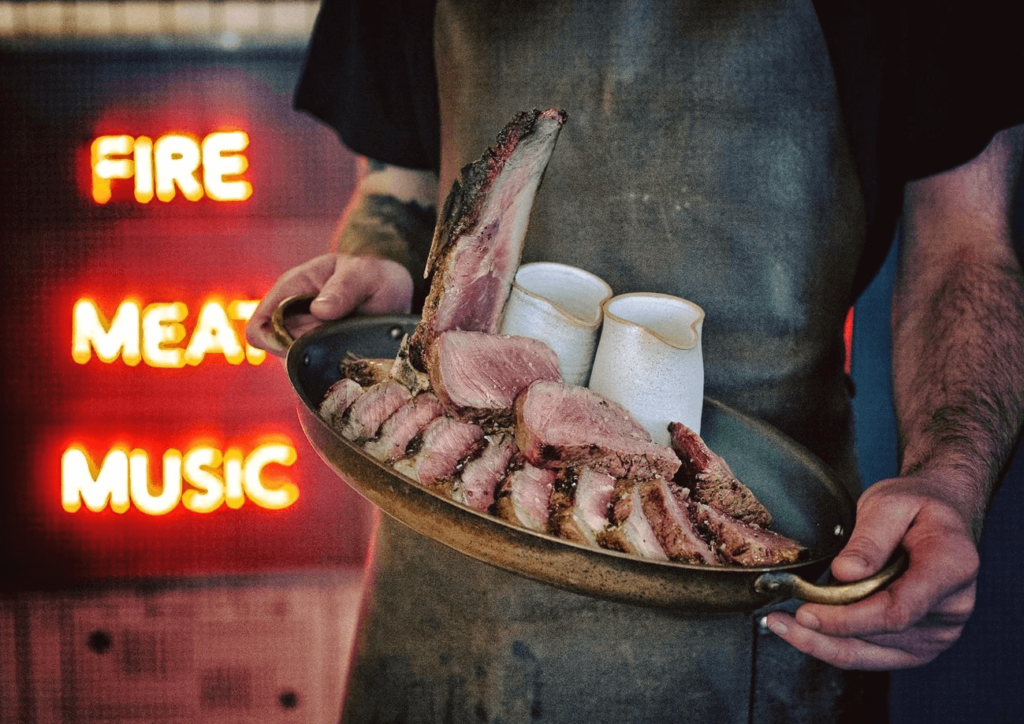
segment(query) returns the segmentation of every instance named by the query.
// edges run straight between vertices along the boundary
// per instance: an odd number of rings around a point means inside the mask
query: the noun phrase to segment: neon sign
[[[248,168],[248,158],[241,153],[249,146],[249,135],[242,131],[212,132],[201,140],[186,134],[168,134],[153,140],[146,136],[106,135],[96,138],[91,145],[92,197],[98,204],[105,204],[112,199],[112,181],[134,179],[134,197],[140,203],[148,203],[155,198],[163,202],[171,202],[179,193],[190,201],[197,201],[205,196],[215,201],[244,201],[252,195],[252,183],[240,177]]]
[[[276,442],[259,445],[247,454],[235,446],[222,451],[209,445],[197,445],[183,453],[176,449],[169,449],[162,455],[162,483],[157,493],[151,482],[150,455],[144,450],[117,446],[108,451],[98,469],[87,451],[82,446],[72,445],[63,453],[61,461],[61,496],[63,509],[70,513],[78,512],[83,505],[92,512],[100,512],[108,507],[116,513],[125,513],[132,505],[143,513],[154,516],[167,514],[180,505],[195,513],[210,513],[225,505],[236,510],[249,500],[264,509],[279,510],[291,506],[299,497],[298,487],[287,479],[272,487],[265,485],[262,478],[263,469],[272,464],[291,466],[297,459],[296,449],[290,444]]]
[[[230,364],[237,365],[245,361],[253,365],[263,363],[266,353],[245,343],[240,327],[248,320],[258,304],[256,300],[234,300],[227,304],[211,299],[201,305],[194,328],[183,346],[188,331],[184,324],[189,314],[188,306],[179,301],[149,304],[144,307],[134,300],[122,300],[109,322],[92,299],[82,298],[75,303],[73,311],[72,357],[78,364],[87,364],[94,354],[100,361],[110,364],[120,358],[131,367],[145,361],[147,366],[162,368],[181,368],[187,365],[199,365],[209,354],[221,354]]]

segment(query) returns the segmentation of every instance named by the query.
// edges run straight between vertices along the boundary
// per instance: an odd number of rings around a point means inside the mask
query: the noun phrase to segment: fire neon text
[[[71,446],[62,454],[61,465],[62,506],[65,511],[75,513],[84,505],[90,511],[99,512],[108,507],[116,513],[125,513],[132,505],[143,513],[154,516],[168,514],[180,504],[195,513],[211,513],[224,504],[236,510],[248,499],[261,508],[279,510],[291,506],[299,497],[298,487],[288,479],[267,488],[262,479],[263,468],[272,464],[291,466],[296,460],[296,449],[289,444],[261,444],[246,455],[238,448],[230,447],[223,452],[213,447],[200,445],[183,452],[170,448],[162,455],[162,483],[155,486],[150,468],[150,456],[145,450],[114,447],[107,453],[98,469],[90,456],[81,446]]]
[[[249,145],[249,136],[243,131],[213,132],[200,141],[188,135],[168,134],[153,140],[147,136],[111,135],[97,137],[91,145],[92,197],[98,204],[106,204],[112,197],[112,181],[134,179],[134,197],[140,203],[148,203],[155,197],[164,203],[173,200],[179,191],[188,200],[197,201],[205,195],[216,201],[244,201],[252,195],[252,185],[246,180],[238,177],[248,169],[248,159],[242,153]]]
[[[207,301],[201,306],[190,336],[184,323],[189,315],[189,308],[180,301],[150,304],[143,307],[136,301],[122,300],[109,322],[91,299],[79,299],[73,308],[72,356],[75,362],[86,364],[94,354],[103,363],[112,363],[120,357],[130,367],[143,361],[150,367],[175,368],[199,364],[210,354],[221,354],[230,363],[236,365],[246,361],[255,366],[265,361],[266,353],[245,343],[240,324],[248,320],[259,302],[252,300],[235,300],[225,305],[217,301]]]

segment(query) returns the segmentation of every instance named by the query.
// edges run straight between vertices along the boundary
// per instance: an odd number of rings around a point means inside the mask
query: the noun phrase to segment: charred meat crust
[[[410,341],[409,359],[417,369],[425,371],[427,351],[438,334],[450,328],[495,333],[519,263],[530,210],[566,115],[558,109],[520,113],[501,131],[495,144],[478,160],[465,167],[446,198],[435,232],[424,275],[432,275],[430,290],[424,303],[422,317]],[[509,160],[520,155],[524,157],[524,162],[508,165]],[[462,300],[464,294],[475,298]]]
[[[566,122],[567,114],[561,110],[551,109],[545,110],[534,109],[520,112],[499,132],[495,143],[487,149],[481,158],[464,166],[444,202],[435,231],[424,274],[425,278],[434,271],[438,260],[455,240],[477,224],[487,196],[498,176],[522,139],[533,133],[540,119],[553,120],[560,126]]]

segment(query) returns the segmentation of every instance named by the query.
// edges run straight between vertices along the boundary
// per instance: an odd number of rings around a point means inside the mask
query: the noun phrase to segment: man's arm
[[[899,544],[909,553],[909,570],[885,590],[857,604],[838,608],[807,603],[793,617],[771,613],[768,626],[798,649],[843,668],[870,669],[903,668],[925,664],[954,643],[973,609],[978,562],[977,546],[991,495],[1024,421],[1024,280],[1010,237],[1012,201],[1020,164],[1024,126],[999,133],[980,156],[957,169],[907,185],[904,219],[905,229],[893,303],[894,395],[902,452],[900,477],[875,483],[860,498],[855,531],[831,568],[840,581],[856,580],[878,571]]]
[[[284,354],[272,333],[270,319],[278,304],[288,297],[301,294],[318,294],[311,306],[312,318],[296,320],[294,331],[298,335],[322,322],[355,313],[407,312],[411,307],[416,279],[421,278],[436,219],[437,177],[433,173],[402,168],[360,158],[358,185],[339,222],[329,253],[314,258],[284,273],[259,304],[246,327],[249,344],[277,354]]]

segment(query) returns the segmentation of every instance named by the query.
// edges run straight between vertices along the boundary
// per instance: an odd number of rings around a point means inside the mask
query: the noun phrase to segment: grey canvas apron
[[[441,190],[447,190],[461,166],[477,158],[508,119],[521,109],[560,107],[569,115],[531,216],[525,259],[560,261],[590,270],[607,280],[615,292],[657,291],[689,298],[705,308],[704,348],[707,393],[776,425],[824,458],[853,492],[858,488],[840,333],[864,236],[862,200],[842,123],[828,55],[810,0],[707,2],[684,0],[481,2],[440,0],[435,25],[442,131]],[[782,722],[885,721],[886,703],[876,676],[848,675],[804,656],[757,628],[757,615],[687,617],[574,595],[472,561],[385,519],[377,530],[344,716],[344,722]]]

